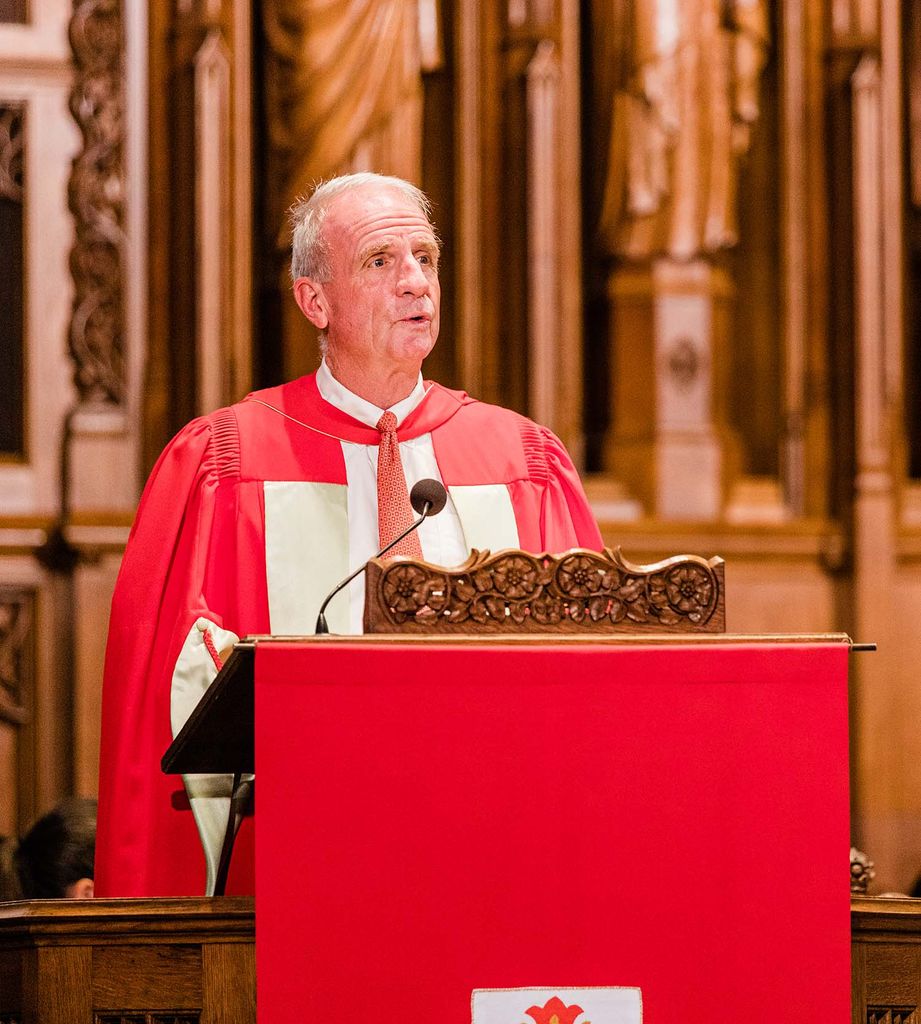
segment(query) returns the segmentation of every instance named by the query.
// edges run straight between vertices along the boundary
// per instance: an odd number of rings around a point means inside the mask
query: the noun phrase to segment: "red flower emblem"
[[[558,997],[554,996],[543,1007],[533,1006],[524,1012],[533,1019],[536,1024],[573,1024],[578,1016],[584,1012],[579,1005],[566,1006]]]

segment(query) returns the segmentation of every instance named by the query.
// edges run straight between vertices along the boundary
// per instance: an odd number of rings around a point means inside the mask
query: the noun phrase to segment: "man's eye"
[[[386,262],[385,257],[379,256],[372,259],[371,266],[376,268],[380,268],[384,267]]]

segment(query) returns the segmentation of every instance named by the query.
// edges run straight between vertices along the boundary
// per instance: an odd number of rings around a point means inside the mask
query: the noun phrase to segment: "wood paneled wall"
[[[20,185],[16,201],[23,228],[20,253],[0,253],[0,271],[17,294],[7,294],[12,308],[19,307],[22,317],[4,321],[0,328],[6,334],[19,318],[22,349],[19,378],[7,379],[6,388],[19,390],[7,413],[18,418],[19,451],[9,451],[0,462],[0,833],[11,834],[71,787],[73,750],[70,722],[71,676],[64,669],[68,652],[58,640],[69,636],[71,616],[66,583],[51,573],[34,557],[58,508],[61,494],[60,458],[66,411],[73,400],[70,364],[66,357],[73,290],[67,261],[75,235],[66,197],[70,163],[77,149],[78,131],[68,109],[72,75],[71,55],[66,42],[67,12],[56,11],[47,4],[32,5],[20,22],[0,23],[0,108],[17,110],[20,135],[9,132],[0,147],[7,183],[4,195],[12,196],[11,183]]]
[[[34,0],[26,23],[0,25],[0,109],[24,110],[24,378],[20,396],[24,454],[0,465],[0,830],[13,830],[66,792],[94,792],[99,692],[108,601],[141,479],[168,437],[191,416],[315,365],[313,342],[287,292],[284,206],[316,176],[363,168],[407,174],[431,192],[445,246],[444,335],[428,366],[431,376],[531,414],[555,428],[589,471],[587,485],[607,539],[638,561],[683,551],[726,557],[729,627],[735,631],[846,630],[881,649],[855,662],[853,692],[854,838],[876,861],[880,889],[906,887],[921,867],[921,744],[913,729],[921,703],[913,666],[921,657],[913,610],[921,596],[921,431],[916,427],[919,365],[913,295],[918,266],[919,45],[910,0],[776,0],[741,4],[702,0],[519,0],[470,4],[454,0],[376,0],[394,30],[376,34],[354,26],[354,46],[329,63],[315,46],[317,0],[190,0],[142,5],[85,0]],[[385,86],[357,113],[346,75],[354,52]],[[718,146],[693,127],[695,116],[724,141]],[[346,22],[358,9],[341,0],[333,14]],[[696,16],[717,13],[706,32]]]

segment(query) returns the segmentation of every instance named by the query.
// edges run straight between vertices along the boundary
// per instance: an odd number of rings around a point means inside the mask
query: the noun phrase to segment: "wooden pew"
[[[34,901],[0,904],[0,1024],[167,1024],[255,1024],[254,906],[252,898]]]
[[[851,902],[852,964],[852,1024],[917,1024],[921,1019],[921,899],[870,897],[853,897]]]

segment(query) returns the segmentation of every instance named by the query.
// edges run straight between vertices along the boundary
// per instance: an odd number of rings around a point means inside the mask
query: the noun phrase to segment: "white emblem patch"
[[[475,989],[472,998],[472,1024],[642,1024],[642,1002],[640,989],[635,987],[537,988],[526,987],[510,989]]]

